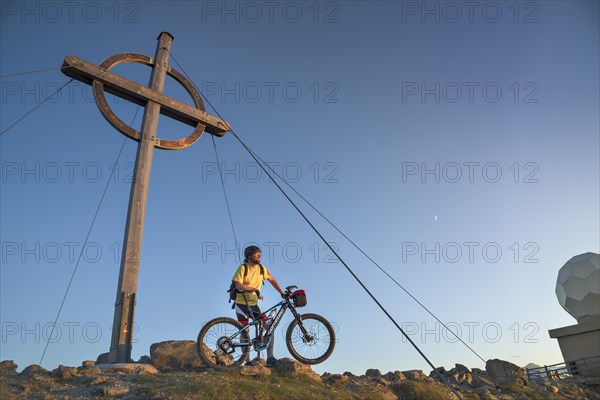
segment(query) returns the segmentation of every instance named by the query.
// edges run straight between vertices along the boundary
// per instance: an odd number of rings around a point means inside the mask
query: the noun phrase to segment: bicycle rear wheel
[[[197,339],[196,348],[198,354],[206,366],[214,368],[222,368],[241,365],[247,360],[250,350],[250,341],[248,332],[245,330],[237,334],[243,327],[239,322],[233,319],[224,317],[211,320],[202,327]],[[241,346],[242,343],[249,343],[245,346]]]
[[[297,360],[306,364],[317,364],[323,362],[330,356],[334,349],[335,345],[335,333],[329,322],[323,317],[319,315],[307,313],[300,316],[305,331],[304,333],[298,320],[294,319],[288,328],[286,335],[286,344],[291,355]]]

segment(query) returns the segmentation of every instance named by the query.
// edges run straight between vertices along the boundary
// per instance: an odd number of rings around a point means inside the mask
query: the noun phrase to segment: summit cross
[[[193,84],[180,73],[168,65],[171,44],[174,36],[166,32],[160,32],[155,58],[135,53],[120,53],[107,58],[98,66],[74,56],[65,57],[62,70],[65,75],[93,86],[95,101],[101,113],[113,127],[130,138],[139,142],[137,152],[128,210],[116,298],[113,326],[109,356],[109,363],[126,363],[131,361],[133,328],[146,206],[154,148],[177,150],[185,148],[196,142],[204,131],[221,138],[230,128],[226,122],[205,112],[202,98]],[[110,109],[103,91],[108,92],[146,108],[140,132],[127,125]],[[156,133],[160,113],[171,118],[196,128],[189,136],[178,140],[166,140],[157,138]],[[150,82],[147,87],[110,72],[110,67],[129,62],[139,63],[152,67]],[[183,86],[193,99],[195,108],[163,94],[164,86],[167,74]]]

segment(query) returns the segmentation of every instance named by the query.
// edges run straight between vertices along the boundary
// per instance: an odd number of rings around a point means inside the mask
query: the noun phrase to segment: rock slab
[[[160,372],[181,371],[191,371],[204,366],[196,351],[196,342],[189,340],[179,341],[173,340],[152,344],[150,348],[150,358],[152,363]]]
[[[524,374],[524,369],[516,365],[509,362],[497,359],[493,359],[486,362],[486,371],[493,382],[498,387],[503,388],[507,388],[513,385],[522,387],[527,385],[527,381]]]

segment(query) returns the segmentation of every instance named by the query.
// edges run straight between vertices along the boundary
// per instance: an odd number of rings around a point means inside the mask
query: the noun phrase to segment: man
[[[260,292],[262,286],[263,280],[267,280],[283,296],[283,292],[278,283],[264,266],[260,264],[261,256],[261,249],[257,246],[248,246],[244,251],[244,264],[240,265],[236,271],[232,279],[237,289],[244,292],[237,294],[234,307],[238,321],[244,326],[247,326],[250,316],[254,319],[260,318],[262,312],[258,305],[258,300],[263,298]],[[273,357],[274,340],[273,336],[267,349],[267,366],[272,366],[277,360]],[[262,315],[263,322],[267,320],[267,315]]]

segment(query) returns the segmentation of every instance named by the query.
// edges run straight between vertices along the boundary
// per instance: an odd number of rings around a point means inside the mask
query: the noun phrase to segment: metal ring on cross
[[[106,99],[104,89],[104,83],[94,79],[93,84],[94,97],[97,105],[101,113],[113,127],[128,137],[140,142],[142,136],[140,131],[134,129],[121,120],[111,109]],[[130,62],[138,63],[153,67],[154,65],[154,59],[145,55],[133,53],[121,53],[108,57],[98,66],[102,69],[107,70],[117,65]],[[196,142],[204,131],[206,126],[199,122],[192,133],[187,137],[177,140],[155,139],[155,147],[170,150],[176,150],[185,148]],[[191,82],[175,69],[168,67],[167,74],[181,84],[192,98],[197,110],[205,111],[204,105],[199,93]]]

